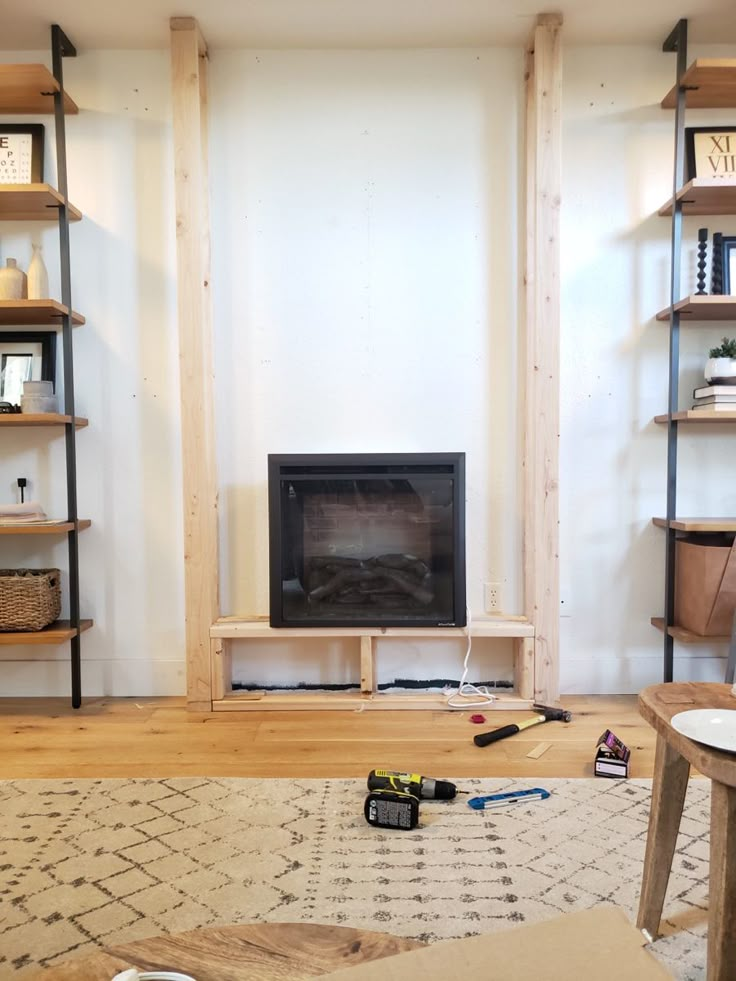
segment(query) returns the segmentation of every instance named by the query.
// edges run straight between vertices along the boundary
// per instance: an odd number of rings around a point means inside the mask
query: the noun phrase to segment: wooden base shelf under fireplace
[[[343,627],[271,628],[268,617],[221,617],[210,629],[213,695],[212,708],[216,711],[311,710],[345,710],[448,709],[445,695],[434,693],[382,693],[376,688],[376,642],[383,638],[460,638],[468,636],[468,628],[414,627]],[[356,638],[359,642],[361,684],[359,692],[274,693],[262,691],[240,691],[232,689],[232,662],[231,641],[236,640],[290,639],[299,638],[335,637]],[[473,620],[469,629],[471,638],[514,639],[514,689],[498,689],[497,701],[483,710],[526,708],[534,702],[534,626],[523,616],[496,616]],[[469,697],[469,703],[477,700]]]

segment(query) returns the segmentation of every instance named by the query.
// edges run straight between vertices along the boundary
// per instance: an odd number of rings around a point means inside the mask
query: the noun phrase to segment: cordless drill
[[[449,782],[426,777],[419,774],[379,769],[370,771],[367,783],[369,793],[365,803],[364,812],[367,822],[377,827],[410,830],[417,826],[419,818],[419,803],[421,799],[448,800],[453,799],[457,793],[455,785]]]
[[[458,791],[455,785],[450,782],[431,778],[414,773],[404,773],[397,771],[381,769],[374,769],[369,773],[367,785],[369,791],[397,791],[411,794],[418,799],[448,800],[454,799]]]

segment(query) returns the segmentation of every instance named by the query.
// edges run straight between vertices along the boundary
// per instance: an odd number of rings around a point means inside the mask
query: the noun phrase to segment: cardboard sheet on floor
[[[594,979],[598,981],[620,981],[624,977],[640,981],[662,981],[673,977],[645,947],[644,937],[628,920],[623,911],[615,907],[602,907],[564,915],[544,922],[460,940],[433,943],[424,948],[341,970],[325,976],[334,981],[445,981],[449,978],[469,978],[491,981],[569,981],[576,979]]]

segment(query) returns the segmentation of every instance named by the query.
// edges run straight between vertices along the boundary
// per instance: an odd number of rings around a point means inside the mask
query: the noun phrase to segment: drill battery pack
[[[405,830],[411,830],[417,826],[419,819],[419,799],[411,793],[394,790],[377,790],[368,794],[365,801],[364,812],[367,822],[375,827]]]

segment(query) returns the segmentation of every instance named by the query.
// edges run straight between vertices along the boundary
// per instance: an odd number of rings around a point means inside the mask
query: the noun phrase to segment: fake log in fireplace
[[[463,626],[466,621],[465,592],[464,453],[404,454],[269,455],[270,622],[273,627],[334,626]]]

